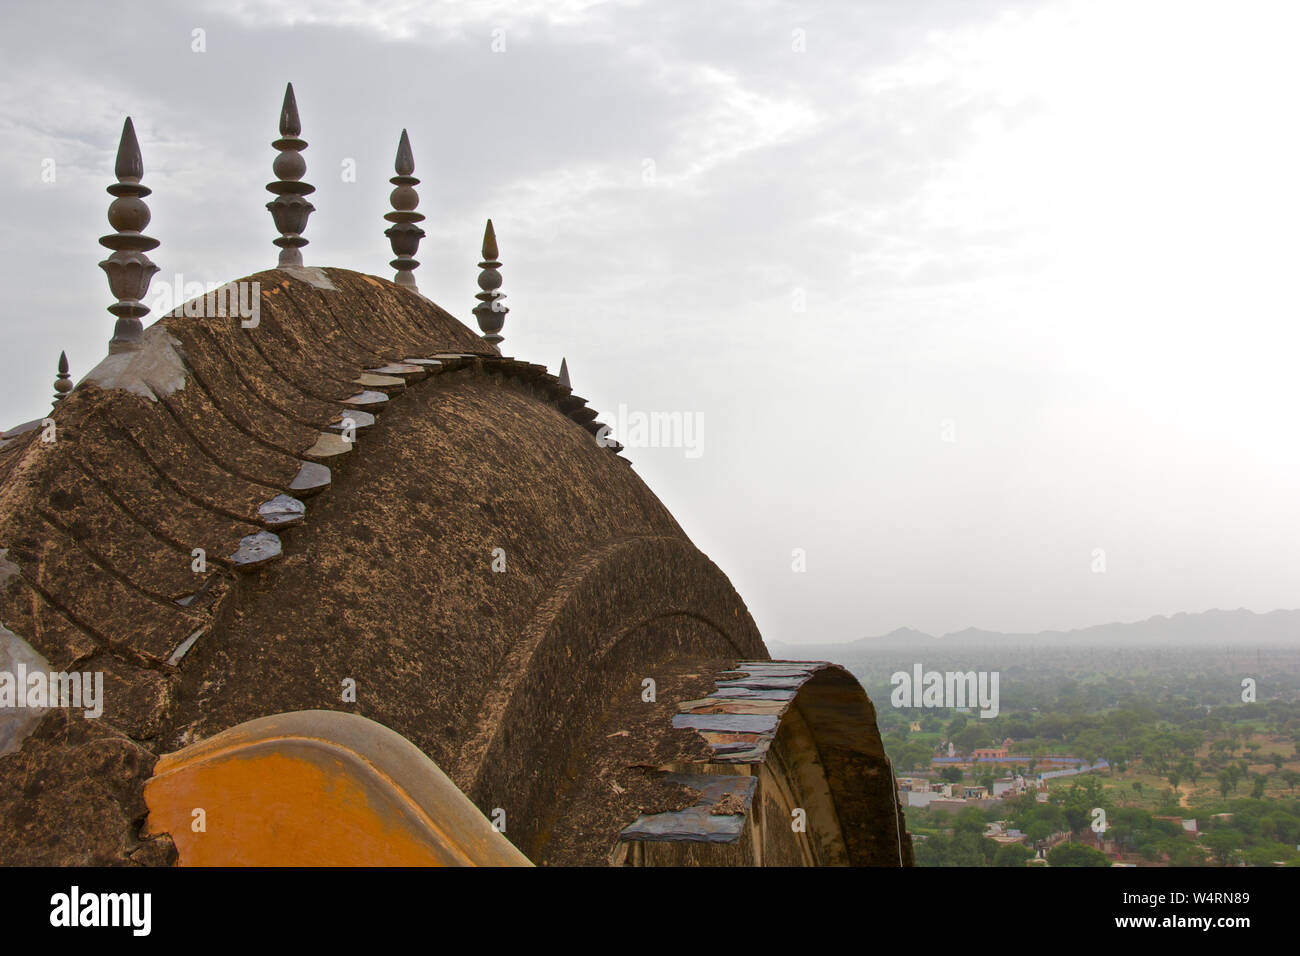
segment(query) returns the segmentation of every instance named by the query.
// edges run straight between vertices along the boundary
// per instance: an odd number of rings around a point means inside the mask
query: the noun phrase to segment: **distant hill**
[[[1138,622],[1104,624],[1068,631],[1042,631],[1034,633],[1008,633],[969,628],[936,637],[912,628],[902,627],[883,635],[830,644],[787,644],[777,641],[766,642],[773,657],[805,655],[810,647],[834,647],[840,650],[885,650],[902,647],[930,646],[951,649],[981,646],[1040,643],[1044,645],[1135,646],[1161,645],[1187,647],[1300,643],[1300,610],[1277,610],[1260,614],[1245,609],[1229,610],[1212,609],[1201,613],[1178,613],[1171,616],[1157,616]]]

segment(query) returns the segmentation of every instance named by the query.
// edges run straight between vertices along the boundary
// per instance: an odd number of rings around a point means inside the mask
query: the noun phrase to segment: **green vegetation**
[[[1277,649],[1253,653],[1250,672],[1261,690],[1258,702],[1241,702],[1239,668],[1225,667],[1224,652],[1139,650],[1100,656],[1062,648],[1008,659],[1005,652],[968,652],[946,661],[927,654],[927,670],[999,670],[1002,694],[1000,715],[988,720],[968,711],[877,708],[886,748],[900,776],[922,773],[934,781],[991,785],[994,778],[1019,773],[1032,778],[1042,757],[1059,754],[1109,762],[1105,770],[1049,781],[1050,800],[1039,804],[1032,794],[967,808],[953,819],[938,811],[910,807],[906,812],[920,866],[1021,866],[1041,848],[1050,865],[1095,865],[1106,856],[1084,842],[1098,842],[1089,831],[1094,807],[1106,810],[1105,848],[1123,859],[1183,865],[1300,865],[1300,651]],[[936,768],[930,761],[951,743],[958,754],[1000,744],[1008,737],[1015,759],[1002,764]],[[877,702],[889,699],[888,674],[911,664],[869,658],[850,665]],[[1021,843],[985,836],[984,824],[997,820],[1023,834]],[[1181,819],[1197,820],[1196,834],[1183,828]]]

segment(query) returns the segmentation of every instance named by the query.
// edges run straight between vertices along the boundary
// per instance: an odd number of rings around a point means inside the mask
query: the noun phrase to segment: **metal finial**
[[[296,101],[291,82],[286,88],[279,125],[281,137],[271,144],[279,153],[273,163],[273,171],[278,179],[265,187],[277,197],[266,205],[281,236],[273,241],[281,249],[278,267],[303,266],[303,261],[300,249],[309,242],[301,236],[309,216],[316,208],[304,197],[315,191],[315,187],[300,181],[307,170],[301,151],[309,145],[299,137],[301,130]]]
[[[493,224],[489,218],[486,225],[482,249],[483,260],[479,264],[481,271],[477,282],[482,291],[474,296],[481,301],[473,310],[486,341],[495,345],[504,339],[499,333],[503,326],[506,314],[509,310],[502,301],[506,296],[498,291],[503,281],[499,269],[502,263],[496,259],[499,254]]]
[[[55,391],[53,403],[57,405],[73,387],[69,370],[69,363],[65,352],[61,352],[58,364],[58,372],[53,386]]]
[[[567,388],[571,388],[571,384],[566,359],[562,357],[562,361],[558,376],[559,383]]]
[[[108,210],[108,222],[117,232],[99,239],[100,244],[114,251],[98,265],[106,272],[111,292],[119,300],[107,309],[118,318],[109,345],[110,354],[139,349],[143,326],[140,319],[151,310],[141,301],[146,294],[153,275],[159,269],[144,253],[159,246],[159,241],[142,234],[152,216],[143,198],[151,194],[151,190],[139,184],[143,174],[142,157],[132,121],[128,116],[125,121],[115,162],[115,174],[120,181],[107,187],[108,193],[115,197]]]
[[[396,188],[390,193],[390,202],[394,210],[383,217],[394,225],[385,230],[396,258],[388,263],[397,270],[394,280],[396,284],[419,293],[412,271],[420,264],[413,258],[425,233],[417,224],[426,217],[414,211],[420,201],[414,187],[421,181],[412,175],[414,168],[414,159],[406,129],[401,134],[395,161],[395,176],[389,180]]]

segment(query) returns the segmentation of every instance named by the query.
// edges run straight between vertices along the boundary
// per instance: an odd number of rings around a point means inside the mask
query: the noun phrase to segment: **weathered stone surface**
[[[140,349],[109,355],[87,374],[84,381],[92,382],[104,389],[121,389],[154,401],[186,387],[186,369],[184,359],[179,349],[180,344],[160,322],[143,331]]]
[[[99,720],[137,741],[147,741],[157,736],[170,719],[174,706],[178,680],[157,670],[149,669],[122,660],[114,655],[105,654],[95,656],[81,666],[80,670],[103,673],[103,713]]]
[[[157,757],[107,724],[63,711],[51,711],[17,753],[0,757],[0,844],[0,864],[23,866],[97,866],[126,864],[154,840],[142,841],[137,834],[148,810],[142,796],[143,784],[151,773]],[[145,851],[143,859],[166,860],[165,845]]]

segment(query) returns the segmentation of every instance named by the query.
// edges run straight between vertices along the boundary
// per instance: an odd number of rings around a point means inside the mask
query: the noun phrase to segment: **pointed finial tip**
[[[566,358],[562,358],[562,360],[558,376],[559,381],[563,386],[572,388]]]
[[[143,176],[142,156],[132,120],[128,115],[124,121],[115,162],[114,172],[119,180],[133,180],[138,182]]]
[[[485,260],[493,260],[497,259],[499,252],[492,220],[489,218],[486,224],[482,249],[482,253]]]
[[[280,132],[283,137],[298,137],[302,131],[295,96],[291,81],[286,86],[280,121]]]
[[[58,370],[60,374],[66,374],[69,370],[69,363],[66,355],[66,351],[62,351],[58,363]]]
[[[400,176],[410,176],[414,171],[414,159],[407,131],[403,129],[400,138],[395,163],[395,171]]]

